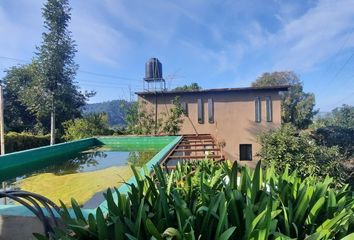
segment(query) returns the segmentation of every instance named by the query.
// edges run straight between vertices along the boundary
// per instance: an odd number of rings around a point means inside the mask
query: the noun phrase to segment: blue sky
[[[129,99],[129,92],[141,91],[144,74],[144,64],[149,57],[158,57],[163,64],[164,76],[169,87],[197,82],[204,88],[235,87],[249,86],[251,82],[264,72],[287,70],[294,70],[304,82],[305,91],[316,93],[317,107],[322,111],[327,111],[344,103],[354,105],[354,0],[295,1],[269,0],[230,0],[208,1],[196,0],[182,1],[152,0],[148,1],[122,0],[71,0],[72,20],[70,29],[77,44],[76,62],[81,66],[77,76],[77,83],[85,90],[95,89],[98,94],[89,101],[96,102],[121,98]],[[11,66],[29,61],[34,55],[35,46],[40,44],[43,25],[41,14],[42,0],[0,0],[0,77],[4,76],[3,70]]]

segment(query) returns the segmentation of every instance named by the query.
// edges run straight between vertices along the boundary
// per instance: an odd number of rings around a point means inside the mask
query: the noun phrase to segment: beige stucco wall
[[[180,101],[188,103],[188,117],[184,117],[184,122],[180,134],[206,133],[210,133],[219,141],[225,141],[226,145],[224,149],[224,154],[231,160],[239,160],[239,144],[252,144],[253,162],[244,162],[249,165],[254,165],[257,153],[260,149],[260,145],[257,142],[257,136],[262,132],[270,130],[268,129],[279,127],[281,123],[281,98],[278,91],[252,91],[242,92],[238,91],[222,92],[204,92],[179,94]],[[139,101],[144,100],[148,103],[148,108],[155,109],[155,99],[157,98],[158,114],[165,111],[173,106],[171,102],[178,94],[158,94],[157,97],[153,95],[139,95]],[[273,106],[273,122],[266,122],[266,100],[267,95],[271,97]],[[204,111],[204,124],[198,123],[197,98],[203,99]],[[259,123],[255,122],[255,98],[260,96],[261,102],[261,113],[262,121]],[[208,123],[208,98],[212,98],[214,102],[214,123]]]

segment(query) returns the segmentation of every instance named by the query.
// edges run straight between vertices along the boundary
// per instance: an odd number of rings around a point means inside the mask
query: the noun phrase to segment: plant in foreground
[[[197,163],[179,164],[176,170],[169,173],[163,172],[159,166],[155,167],[155,176],[142,176],[133,168],[138,184],[130,186],[130,192],[126,195],[120,193],[116,188],[114,191],[108,190],[105,196],[108,204],[107,215],[98,207],[95,217],[92,213],[86,219],[76,202],[72,199],[72,205],[76,216],[71,216],[63,204],[62,216],[67,228],[57,230],[53,238],[60,239],[213,239],[339,239],[349,239],[353,237],[354,225],[354,202],[353,193],[345,186],[339,190],[331,188],[332,179],[327,177],[324,181],[319,182],[310,177],[301,180],[296,171],[289,173],[287,168],[282,175],[276,174],[274,168],[262,169],[260,161],[255,170],[226,163],[217,164],[208,161]]]

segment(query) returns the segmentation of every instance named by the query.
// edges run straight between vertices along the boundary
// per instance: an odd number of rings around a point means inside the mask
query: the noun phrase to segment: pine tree
[[[39,68],[38,74],[32,84],[23,95],[24,101],[29,109],[35,114],[38,119],[47,124],[49,123],[49,114],[51,117],[51,144],[54,143],[55,122],[59,123],[77,117],[81,116],[80,108],[85,105],[87,99],[92,94],[82,93],[74,81],[78,67],[74,60],[75,54],[77,52],[75,43],[68,28],[69,23],[71,19],[70,8],[68,0],[48,0],[42,9],[42,15],[44,19],[44,26],[46,30],[42,35],[42,43],[37,49],[36,58]]]

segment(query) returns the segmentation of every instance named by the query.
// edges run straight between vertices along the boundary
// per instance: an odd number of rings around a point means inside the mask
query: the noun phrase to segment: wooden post
[[[4,107],[3,90],[2,85],[0,85],[0,146],[1,155],[3,155],[5,154],[5,150],[4,133]],[[2,185],[3,191],[6,191],[6,182],[2,182]],[[7,205],[7,199],[5,196],[4,201],[4,205]]]
[[[0,146],[1,155],[4,155],[5,153],[5,147],[4,130],[4,104],[3,93],[3,89],[1,85],[0,86],[0,143],[1,141]]]

